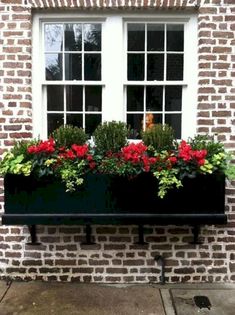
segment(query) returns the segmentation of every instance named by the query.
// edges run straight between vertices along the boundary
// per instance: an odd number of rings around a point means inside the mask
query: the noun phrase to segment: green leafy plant
[[[112,121],[99,126],[95,132],[95,146],[91,146],[87,143],[78,144],[65,140],[68,133],[66,128],[63,128],[62,134],[65,130],[66,137],[61,137],[62,141],[56,141],[51,137],[47,140],[42,141],[38,139],[27,141],[16,142],[13,148],[4,154],[0,163],[0,174],[4,176],[7,174],[20,174],[26,176],[32,175],[36,178],[48,177],[54,177],[64,182],[67,192],[73,192],[83,183],[85,174],[89,172],[133,177],[145,172],[151,172],[158,182],[158,189],[157,193],[160,198],[164,197],[170,189],[179,188],[183,185],[183,178],[216,173],[223,173],[230,179],[235,179],[235,166],[233,163],[233,156],[225,152],[224,145],[210,137],[202,136],[197,136],[188,140],[174,141],[174,146],[171,146],[171,141],[165,142],[162,147],[158,146],[155,149],[152,142],[145,143],[141,141],[137,143],[127,143],[128,129],[124,123]],[[58,130],[53,134],[59,135]]]
[[[82,128],[70,125],[62,125],[54,131],[52,132],[51,136],[54,140],[56,144],[57,147],[68,147],[74,144],[82,145],[85,144],[88,139],[88,137]]]
[[[98,154],[104,155],[109,152],[115,153],[121,150],[121,148],[125,146],[127,142],[128,133],[128,129],[125,123],[121,122],[112,121],[110,122],[105,122],[97,127],[93,134],[94,137],[95,149]]]
[[[173,148],[174,136],[174,131],[172,127],[166,124],[156,124],[142,132],[142,138],[144,142],[147,146],[152,146],[156,151],[160,152],[164,150],[170,150]]]

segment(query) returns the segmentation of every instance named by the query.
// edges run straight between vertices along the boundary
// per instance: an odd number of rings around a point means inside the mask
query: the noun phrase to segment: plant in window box
[[[86,142],[87,138],[83,130],[72,127],[62,127],[54,132],[52,136],[46,141],[34,140],[27,142],[18,142],[11,151],[4,155],[0,165],[0,173],[5,176],[5,213],[2,220],[12,217],[10,223],[27,222],[47,223],[54,222],[63,216],[63,223],[82,223],[96,219],[96,223],[110,223],[110,215],[123,220],[134,223],[137,218],[152,224],[154,217],[157,222],[166,224],[175,223],[179,220],[186,223],[200,221],[212,223],[225,222],[224,209],[224,183],[225,175],[234,168],[228,166],[227,157],[222,144],[202,136],[198,136],[188,141],[175,141],[172,135],[172,129],[167,126],[160,125],[143,132],[143,141],[136,143],[127,143],[128,129],[124,123],[112,121],[99,126],[94,133],[94,146]]]

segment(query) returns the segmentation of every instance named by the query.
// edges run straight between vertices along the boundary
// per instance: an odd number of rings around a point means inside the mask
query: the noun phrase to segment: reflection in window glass
[[[85,110],[88,111],[101,111],[102,109],[102,87],[100,86],[86,86],[85,89]]]
[[[81,54],[72,54],[69,53],[65,54],[65,80],[81,80],[82,78],[82,67]]]
[[[66,107],[67,111],[82,111],[83,109],[83,88],[82,86],[78,86],[74,85],[76,86],[67,86],[66,89]]]
[[[145,47],[145,25],[143,24],[128,24],[128,51],[144,51]]]
[[[101,25],[99,24],[84,24],[84,50],[87,51],[101,51]]]
[[[135,80],[137,81],[144,80],[144,54],[128,54],[128,80]]]
[[[181,111],[182,105],[182,86],[166,86],[165,89],[165,107],[166,111]]]
[[[88,80],[96,81],[101,80],[101,54],[85,54],[84,59],[84,79],[90,81]]]
[[[69,124],[75,126],[83,128],[81,127],[83,127],[83,123],[82,114],[67,114],[66,117],[66,124]]]
[[[143,124],[143,114],[127,114],[127,124],[130,128],[130,138],[135,139],[140,139],[141,137],[141,132]]]
[[[181,54],[168,54],[167,57],[167,80],[183,80],[183,55]]]
[[[46,80],[62,80],[62,63],[63,65],[62,58],[62,54],[46,54],[46,59],[45,64],[46,62],[46,67],[45,72]]]
[[[164,55],[162,54],[148,54],[147,59],[147,80],[149,81],[154,80],[158,80],[160,81],[164,79]]]
[[[166,114],[165,117],[165,123],[169,125],[174,129],[175,133],[175,137],[178,139],[182,138],[181,137],[181,114]]]
[[[127,111],[143,111],[144,109],[144,87],[142,86],[128,86],[127,89]]]
[[[146,110],[149,111],[162,111],[163,95],[163,86],[147,86],[146,89]]]
[[[54,130],[62,125],[64,125],[64,119],[63,114],[49,114],[47,115],[48,129],[48,135],[50,135]]]
[[[62,111],[64,106],[64,104],[63,99],[64,101],[63,95],[63,91],[64,87],[59,85],[48,85],[47,88],[47,110],[50,111]]]
[[[147,50],[150,51],[164,51],[164,25],[162,24],[148,24],[147,27]]]
[[[101,123],[102,119],[102,118],[101,114],[86,114],[85,116],[86,132],[87,134],[91,136],[94,131],[99,124]]]
[[[159,124],[162,123],[162,114],[158,114],[148,113],[145,116],[145,130],[148,129],[152,128],[155,124]],[[143,126],[142,128],[144,129]]]
[[[48,52],[52,51],[55,52],[59,52],[63,50],[63,25],[59,24],[46,24],[44,29],[45,47],[45,51]]]
[[[65,50],[68,51],[81,51],[82,47],[82,25],[80,24],[65,24]]]
[[[181,53],[184,49],[184,26],[175,24],[173,25],[169,24],[168,26],[167,24],[167,51],[181,51]]]

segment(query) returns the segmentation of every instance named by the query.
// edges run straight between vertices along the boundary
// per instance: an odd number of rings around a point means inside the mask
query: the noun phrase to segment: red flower
[[[84,144],[86,145],[79,145],[73,144],[71,148],[72,148],[72,149],[76,154],[76,156],[80,158],[84,158],[88,151],[88,145]]]
[[[55,142],[53,138],[48,139],[50,140],[43,141],[39,141],[41,142],[37,145],[35,145],[28,147],[27,151],[31,154],[46,153],[53,153],[55,150]]]

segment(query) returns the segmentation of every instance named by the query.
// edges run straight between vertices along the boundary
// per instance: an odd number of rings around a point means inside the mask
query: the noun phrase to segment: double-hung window
[[[33,97],[34,135],[46,138],[56,128],[64,124],[70,124],[84,128],[87,133],[91,135],[97,125],[104,121],[118,120],[126,122],[131,128],[131,138],[136,139],[140,138],[141,131],[157,123],[168,124],[173,127],[177,138],[186,137],[195,134],[195,129],[197,62],[197,25],[195,16],[162,16],[147,14],[113,14],[108,15],[102,14],[87,15],[83,14],[57,15],[47,14],[34,16],[33,41]]]

